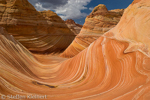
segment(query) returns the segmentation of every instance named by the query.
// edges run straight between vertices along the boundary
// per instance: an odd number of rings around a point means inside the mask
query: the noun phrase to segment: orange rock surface
[[[83,26],[74,22],[74,20],[70,19],[69,19],[65,21],[66,24],[73,33],[77,35],[78,34],[80,33],[81,29]]]
[[[15,38],[27,48],[31,51],[39,53],[45,53],[58,52],[63,50],[67,48],[70,43],[71,43],[75,36],[75,34],[69,29],[65,23],[58,15],[51,11],[47,11],[39,12],[26,0],[1,0],[0,3],[0,26],[3,26],[9,34],[13,35]]]
[[[24,96],[29,95],[33,95],[42,96],[48,100],[150,100],[150,66],[149,45],[150,41],[149,36],[150,32],[150,28],[148,28],[150,21],[147,19],[150,19],[149,12],[150,0],[135,0],[126,10],[121,20],[116,27],[107,32],[95,41],[87,48],[74,57],[69,59],[56,57],[52,59],[48,56],[42,55],[38,56],[31,53],[23,46],[18,42],[10,35],[1,28],[0,29],[0,90],[0,96],[8,99],[10,95],[14,96],[19,95]],[[25,100],[29,99],[28,97],[24,97]],[[41,98],[36,98],[36,100],[41,100]]]
[[[76,55],[80,52],[86,48],[94,41],[106,32],[115,26],[119,21],[122,15],[124,10],[123,9],[107,10],[106,6],[102,4],[99,4],[99,5],[95,7],[89,16],[87,16],[87,17],[83,26],[83,27],[80,32],[76,37],[74,41],[72,43],[63,53],[62,55],[61,53],[61,57],[72,57]]]

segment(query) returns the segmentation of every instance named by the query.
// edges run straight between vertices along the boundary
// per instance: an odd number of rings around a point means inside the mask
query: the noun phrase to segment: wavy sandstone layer
[[[119,21],[122,15],[124,10],[123,9],[107,10],[106,6],[102,4],[101,4],[97,6],[96,6],[93,10],[89,16],[88,15],[83,26],[80,32],[76,37],[72,43],[63,53],[63,54],[60,55],[63,57],[72,57],[76,55],[83,50],[88,47],[91,43],[97,39],[106,32],[114,27]]]
[[[70,19],[69,19],[65,21],[66,24],[73,33],[77,35],[78,34],[80,33],[81,29],[83,26],[74,22],[74,20]]]
[[[1,0],[0,3],[0,26],[3,26],[9,34],[13,35],[15,38],[16,39],[25,46],[25,47],[34,52],[41,53],[45,53],[58,52],[63,50],[67,48],[70,43],[71,43],[75,36],[76,35],[72,32],[70,30],[65,23],[58,15],[51,11],[47,11],[39,12],[26,0]]]
[[[94,42],[87,48],[74,57],[66,60],[61,58],[51,59],[47,56],[35,56],[33,55],[10,35],[8,35],[1,27],[0,30],[0,94],[1,96],[6,95],[14,95],[12,96],[21,95],[25,96],[28,95],[43,95],[49,100],[150,100],[150,58],[148,54],[150,39],[148,39],[150,32],[150,28],[148,28],[150,22],[147,20],[150,18],[149,13],[150,0],[142,0],[138,2],[135,0],[126,10],[121,20],[117,26],[113,29],[103,35]],[[134,45],[133,48],[130,48],[132,43],[138,44],[140,40],[140,45]],[[148,51],[144,51],[146,46]],[[36,98],[36,100],[41,100],[41,98]],[[30,99],[26,97],[25,100]],[[141,35],[140,39],[138,35]]]

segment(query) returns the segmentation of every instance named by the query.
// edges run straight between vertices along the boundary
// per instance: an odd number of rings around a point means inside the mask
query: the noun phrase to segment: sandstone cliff
[[[66,24],[73,33],[77,35],[78,34],[80,33],[81,29],[83,26],[74,22],[74,20],[70,19],[69,19],[65,21]]]
[[[126,9],[124,14],[119,23],[114,28],[107,32],[95,41],[87,48],[74,57],[67,60],[63,59],[58,63],[53,64],[47,63],[50,61],[45,54],[39,58],[33,55],[10,35],[1,28],[0,29],[0,89],[0,96],[5,97],[4,95],[24,95],[22,96],[31,95],[39,95],[43,96],[46,95],[47,100],[71,100],[75,99],[80,100],[150,100],[150,58],[149,54],[150,34],[149,22],[150,17],[149,14],[150,10],[149,8],[150,4],[150,0],[134,0],[134,2]],[[41,63],[41,59],[47,62],[45,63]],[[36,100],[41,100],[41,98],[36,98]],[[27,98],[24,99],[27,100]]]
[[[12,35],[21,43],[27,48],[32,51],[34,52],[41,53],[47,53],[58,52],[63,50],[67,48],[70,43],[71,43],[75,36],[73,32],[70,31],[70,30],[64,22],[58,15],[51,11],[47,11],[39,12],[26,0],[1,0],[0,8],[0,26],[2,26]]]
[[[122,15],[124,10],[122,9],[108,10],[107,9],[105,5],[101,4],[97,5],[99,6],[96,6],[90,14],[85,20],[85,22],[80,32],[76,37],[74,41],[72,43],[63,53],[63,54],[60,55],[63,57],[72,57],[76,55],[80,52],[86,48],[94,41],[104,33],[108,31],[116,25],[119,21]]]

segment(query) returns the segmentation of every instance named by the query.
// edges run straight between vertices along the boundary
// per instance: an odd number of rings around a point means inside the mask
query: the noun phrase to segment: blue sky
[[[84,24],[86,16],[89,15],[94,7],[100,4],[105,4],[108,10],[115,9],[122,9],[127,8],[129,4],[131,4],[133,0],[29,0],[29,1],[38,11],[47,10],[51,10],[55,12],[64,20],[71,19],[75,20],[75,22],[80,24]]]

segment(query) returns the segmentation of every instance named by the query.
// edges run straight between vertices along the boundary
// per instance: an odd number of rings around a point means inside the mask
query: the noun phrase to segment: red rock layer
[[[0,26],[2,26],[12,35],[21,43],[27,48],[32,51],[34,52],[41,53],[47,53],[58,52],[63,50],[67,48],[70,43],[71,43],[75,36],[75,34],[69,29],[65,23],[58,15],[51,11],[47,11],[39,12],[26,0],[1,0],[0,8]]]
[[[61,57],[72,57],[76,55],[80,52],[86,48],[94,41],[99,37],[112,28],[118,23],[122,15],[124,10],[122,9],[117,9],[108,11],[105,5],[101,4],[99,5],[93,9],[93,10],[89,16],[87,16],[87,17],[83,26],[83,27],[80,32],[76,37],[72,43],[61,55]]]
[[[95,41],[87,48],[74,57],[66,60],[64,59],[59,60],[63,62],[50,63],[46,63],[41,61],[41,59],[47,62],[49,62],[48,58],[34,56],[11,36],[9,35],[0,28],[0,86],[0,95],[16,95],[16,94],[25,96],[26,95],[46,95],[47,100],[150,100],[150,58],[148,54],[142,48],[149,48],[150,38],[148,42],[144,42],[150,33],[150,29],[143,26],[149,26],[150,21],[147,21],[148,17],[150,18],[149,13],[150,0],[141,0],[140,2],[130,5],[125,12],[121,20],[117,26],[113,29],[106,33]],[[145,36],[141,36],[141,38],[138,38],[144,44],[144,46],[139,45],[135,46],[139,49],[132,48],[127,53],[127,51],[130,46],[131,42],[138,43],[137,36],[135,35],[139,35],[142,31]],[[128,30],[123,26],[130,27]],[[36,98],[36,100],[40,100],[42,99]],[[134,23],[138,23],[140,24],[140,26],[137,24]],[[132,32],[130,28],[134,30]],[[133,24],[132,20],[132,18],[134,22]],[[133,41],[128,41],[132,39]],[[24,98],[26,100],[29,98]],[[131,15],[134,14],[134,17]],[[115,31],[118,29],[119,31]],[[125,29],[125,31],[121,31]],[[124,32],[127,32],[126,34]],[[58,61],[58,59],[55,60]]]
[[[77,35],[78,34],[80,33],[81,29],[83,26],[74,22],[74,20],[70,19],[69,19],[65,21],[66,24],[73,33]]]
[[[149,91],[150,93],[150,83],[149,78],[150,74],[149,67],[150,63],[150,58],[146,56],[142,53],[138,51],[133,52],[129,53],[123,53],[127,48],[129,44],[126,42],[121,42],[114,39],[107,38],[101,37],[87,48],[76,56],[61,63],[55,63],[50,64],[42,63],[38,60],[42,59],[48,62],[50,61],[46,58],[36,58],[26,49],[17,42],[12,37],[8,35],[0,29],[0,43],[1,47],[0,51],[1,55],[0,60],[0,88],[1,86],[0,93],[1,96],[7,96],[11,95],[15,96],[18,95],[22,96],[33,95],[38,95],[45,96],[49,100],[68,100],[75,99],[98,100],[100,99],[105,100],[110,100],[114,99],[119,100],[129,100],[134,99],[141,100],[149,100],[150,98]],[[40,98],[36,98],[36,100],[40,100]],[[26,96],[25,100],[29,99]]]

